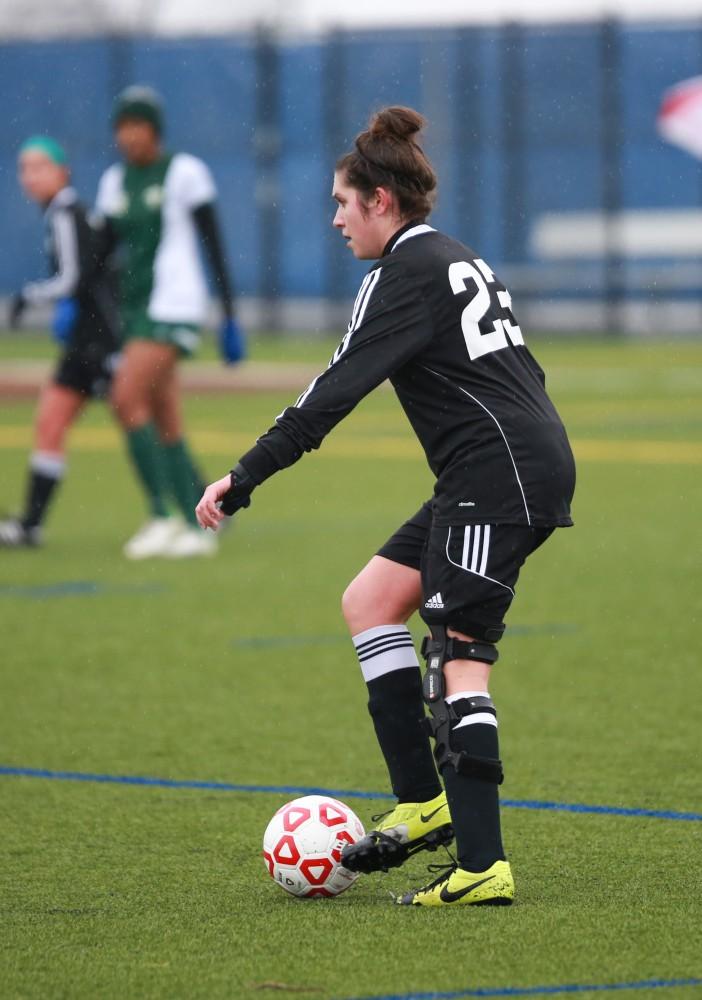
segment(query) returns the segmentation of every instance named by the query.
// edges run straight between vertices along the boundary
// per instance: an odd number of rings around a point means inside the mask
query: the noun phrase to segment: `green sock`
[[[195,508],[201,496],[201,477],[191,458],[185,441],[182,439],[174,443],[162,445],[165,458],[171,492],[175,499],[183,515],[190,525],[197,526]]]
[[[153,517],[168,517],[169,513],[166,501],[168,490],[168,475],[163,454],[163,449],[158,440],[153,424],[148,423],[138,428],[128,431],[126,435],[129,453],[134,464],[139,479],[149,501]]]

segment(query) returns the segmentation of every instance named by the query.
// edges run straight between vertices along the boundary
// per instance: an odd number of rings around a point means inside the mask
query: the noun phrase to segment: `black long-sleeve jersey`
[[[94,348],[105,354],[118,350],[119,335],[114,283],[104,262],[97,262],[95,235],[89,224],[85,209],[73,188],[68,186],[59,191],[45,209],[44,216],[46,230],[45,243],[51,276],[47,279],[28,283],[22,288],[22,296],[30,304],[50,303],[62,298],[73,298],[77,300],[78,312],[69,345],[72,350],[85,351]]]
[[[304,452],[319,446],[327,433],[370,391],[389,378],[422,446],[436,479],[433,510],[436,524],[503,523],[550,527],[571,525],[570,507],[575,481],[574,461],[563,424],[546,392],[544,373],[524,344],[522,333],[512,312],[510,295],[488,265],[468,247],[417,221],[396,232],[360,287],[346,334],[327,368],[240,461],[255,484],[299,459]]]

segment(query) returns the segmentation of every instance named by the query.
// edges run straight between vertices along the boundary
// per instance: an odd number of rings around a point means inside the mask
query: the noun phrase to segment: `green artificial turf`
[[[394,873],[363,878],[338,900],[296,901],[269,880],[259,852],[263,830],[285,794],[0,777],[0,998],[85,1000],[293,997],[308,1000],[447,994],[468,990],[616,984],[702,976],[701,822],[505,807],[504,835],[517,880],[517,903],[510,909],[419,912],[393,907],[390,895],[426,879],[427,854]],[[52,514],[45,549],[0,553],[0,621],[3,637],[0,706],[0,766],[233,783],[248,786],[306,786],[384,792],[387,784],[365,707],[364,689],[338,606],[344,586],[388,535],[430,493],[431,476],[391,393],[378,391],[332,434],[321,450],[260,488],[211,561],[127,563],[120,548],[145,515],[110,416],[94,405],[73,435],[68,476]],[[574,529],[559,532],[525,567],[491,688],[499,711],[505,799],[701,813],[702,607],[699,513],[702,508],[702,347],[695,344],[535,343],[580,460]],[[221,475],[289,400],[290,394],[188,396],[190,437],[211,478]],[[5,400],[0,411],[0,508],[13,509],[20,500],[33,406]],[[621,991],[638,999],[702,996],[702,985]],[[327,358],[327,344],[298,348],[281,343],[281,358]],[[388,800],[347,799],[366,823]]]

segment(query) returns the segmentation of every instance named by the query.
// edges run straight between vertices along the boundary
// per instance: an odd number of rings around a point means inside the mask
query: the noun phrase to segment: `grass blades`
[[[400,871],[364,878],[337,901],[295,901],[268,880],[259,850],[263,830],[284,794],[45,780],[0,775],[0,997],[5,998],[245,1000],[281,996],[304,1000],[455,995],[469,991],[574,987],[640,984],[632,998],[702,996],[702,984],[665,985],[665,981],[702,978],[700,822],[504,808],[504,834],[517,881],[517,904],[510,909],[418,912],[393,907],[390,896],[426,879],[422,855]],[[0,765],[270,786],[288,785],[383,791],[388,786],[365,707],[364,688],[338,607],[343,587],[404,517],[414,511],[431,490],[431,476],[391,392],[378,392],[365,401],[317,452],[263,486],[238,518],[215,560],[129,564],[120,547],[146,516],[118,436],[104,408],[93,406],[73,435],[69,473],[50,519],[45,549],[0,553],[0,622],[3,634]],[[534,343],[580,462],[574,528],[559,532],[524,569],[491,690],[499,710],[505,798],[699,813],[702,710],[699,626],[702,608],[698,513],[702,506],[702,348],[694,343]],[[189,396],[186,408],[192,440],[211,478],[222,474],[290,399],[290,394]],[[15,509],[22,492],[33,407],[29,402],[4,401],[0,415],[0,507]],[[329,344],[319,343],[291,355],[326,362]],[[349,799],[365,822],[386,803]]]

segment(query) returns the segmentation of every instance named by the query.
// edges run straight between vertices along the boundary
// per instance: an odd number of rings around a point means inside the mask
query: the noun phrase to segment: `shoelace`
[[[429,892],[444,882],[447,882],[457,867],[457,863],[453,861],[448,864],[429,864],[426,869],[430,872],[441,872],[434,881],[418,890],[422,892]]]
[[[382,813],[371,816],[371,822],[375,823],[381,820],[392,813],[394,810],[393,808]]]
[[[430,891],[444,881],[448,881],[451,875],[458,867],[458,862],[447,846],[443,845],[445,851],[451,862],[442,864],[434,863],[427,865],[427,870],[432,873],[437,872],[442,872],[433,882],[416,891]]]
[[[379,814],[373,815],[371,817],[371,821],[374,823],[378,822],[388,816],[392,813],[400,806],[405,803],[397,803],[395,807]]]

